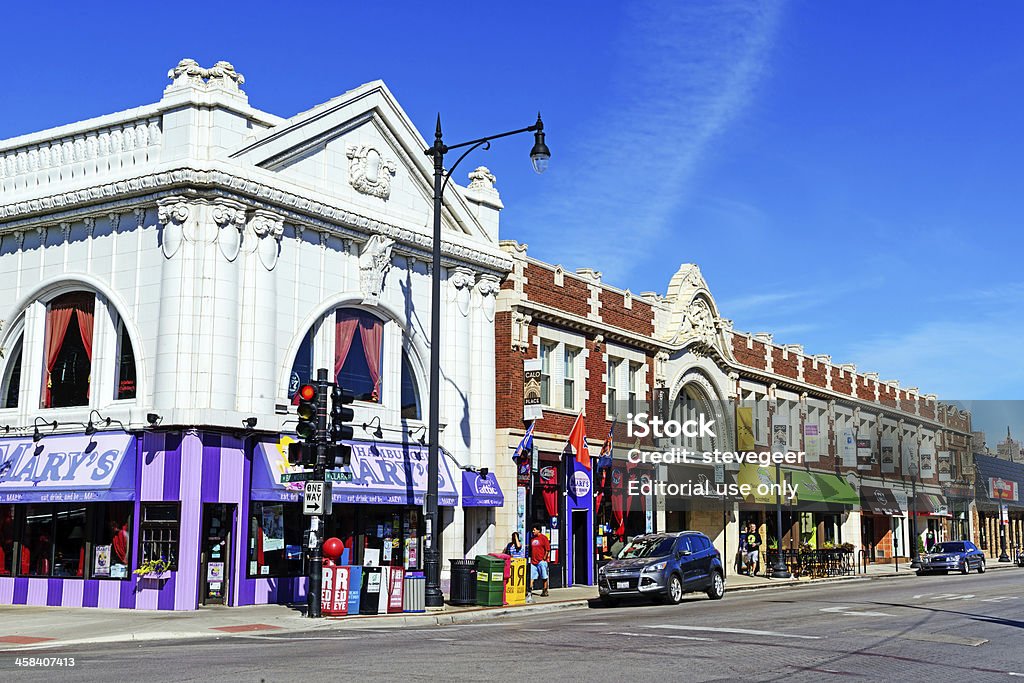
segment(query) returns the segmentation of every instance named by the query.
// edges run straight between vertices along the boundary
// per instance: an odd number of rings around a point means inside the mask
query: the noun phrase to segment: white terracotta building
[[[279,484],[283,447],[296,426],[291,394],[322,367],[356,393],[356,483],[335,487],[335,514],[327,530],[345,539],[355,564],[367,549],[408,570],[422,567],[422,499],[429,349],[432,171],[425,142],[382,82],[370,82],[288,120],[250,107],[241,76],[225,61],[207,69],[185,59],[169,75],[172,82],[154,104],[0,141],[0,342],[1,347],[0,464],[25,474],[17,481],[0,478],[0,602],[190,609],[206,601],[234,604],[300,599],[304,589],[296,495]],[[441,442],[452,458],[442,458],[442,546],[445,559],[493,548],[493,507],[463,507],[461,466],[494,467],[494,301],[512,260],[496,246],[500,202],[487,169],[477,169],[468,188],[451,184],[444,197]],[[93,426],[128,438],[117,446],[119,464],[135,473],[131,492],[117,496],[69,476],[59,477],[66,453],[87,453]],[[138,592],[131,570],[157,554],[174,557],[173,569]],[[18,458],[41,445],[52,475],[21,468]],[[129,539],[110,539],[100,520],[113,518]],[[212,525],[223,537],[217,550],[203,544]],[[281,538],[267,528],[279,511],[285,521]],[[395,451],[405,465],[381,468]],[[116,498],[125,511],[111,512],[104,501]],[[104,562],[124,565],[112,579]],[[47,488],[44,498],[24,490]],[[222,577],[207,564],[219,560]]]

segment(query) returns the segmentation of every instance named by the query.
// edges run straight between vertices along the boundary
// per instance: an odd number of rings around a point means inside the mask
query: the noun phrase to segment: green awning
[[[797,501],[802,502],[812,502],[851,506],[859,504],[860,498],[855,489],[844,479],[838,475],[800,470],[792,470],[786,473],[791,476],[792,484],[797,487]]]

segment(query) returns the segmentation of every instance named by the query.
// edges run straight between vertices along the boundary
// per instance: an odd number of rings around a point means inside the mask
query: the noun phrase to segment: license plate
[[[627,581],[620,581],[616,582],[616,588],[619,589],[628,589],[629,587],[629,582]]]

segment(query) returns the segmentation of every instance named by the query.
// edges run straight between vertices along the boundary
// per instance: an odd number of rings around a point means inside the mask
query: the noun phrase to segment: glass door
[[[202,547],[200,567],[201,574],[200,596],[202,604],[228,604],[230,567],[231,531],[233,524],[236,507],[232,504],[208,503],[203,505]]]

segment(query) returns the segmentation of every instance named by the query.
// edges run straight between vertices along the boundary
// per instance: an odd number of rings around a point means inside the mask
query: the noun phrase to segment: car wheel
[[[984,560],[985,559],[982,559],[978,567],[978,573],[980,574],[985,573],[986,569],[986,564]]]
[[[670,578],[665,599],[669,604],[677,604],[681,602],[683,595],[683,588],[681,580],[677,575],[673,574]]]
[[[969,560],[965,559],[962,565],[960,570],[963,575],[965,575],[969,573],[970,569],[969,564]]]
[[[707,593],[708,597],[713,600],[719,600],[724,596],[725,590],[724,581],[720,573],[714,571],[711,586],[708,588]]]

